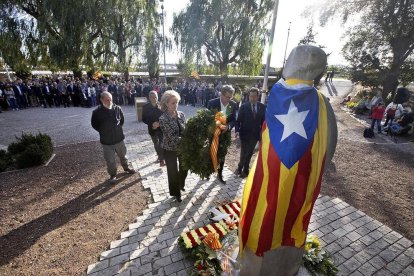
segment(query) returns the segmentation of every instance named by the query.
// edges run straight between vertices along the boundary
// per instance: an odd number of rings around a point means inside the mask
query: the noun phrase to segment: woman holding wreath
[[[160,116],[159,121],[160,126],[163,136],[162,147],[164,151],[164,156],[167,168],[169,191],[170,195],[176,197],[177,202],[181,202],[181,191],[185,191],[184,186],[188,170],[183,169],[178,152],[178,147],[181,135],[185,126],[185,117],[183,112],[177,110],[178,103],[180,100],[179,94],[173,90],[168,90],[163,95],[161,99],[161,110],[164,113]],[[178,160],[179,165],[176,164]]]

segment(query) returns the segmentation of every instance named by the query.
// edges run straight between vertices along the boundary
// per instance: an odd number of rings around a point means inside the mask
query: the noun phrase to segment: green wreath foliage
[[[197,112],[196,116],[190,118],[186,124],[185,130],[183,131],[179,147],[179,151],[181,155],[181,160],[183,164],[183,167],[198,175],[203,179],[209,177],[214,171],[210,155],[210,146],[216,126],[215,121],[215,112],[206,109],[202,109]],[[219,163],[224,159],[231,142],[231,132],[228,131],[220,135],[217,158]]]

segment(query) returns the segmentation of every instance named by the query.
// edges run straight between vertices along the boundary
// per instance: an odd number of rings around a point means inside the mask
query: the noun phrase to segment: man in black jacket
[[[101,93],[100,97],[102,104],[92,112],[91,124],[94,129],[99,132],[101,145],[102,144],[104,156],[107,166],[107,170],[110,176],[110,182],[113,183],[117,180],[116,176],[117,168],[115,157],[115,152],[119,158],[124,171],[131,174],[135,173],[135,170],[128,167],[127,150],[124,141],[125,138],[122,127],[124,123],[124,118],[122,110],[120,107],[112,103],[112,95],[106,91]]]
[[[260,139],[261,131],[261,127],[264,121],[265,117],[265,105],[259,102],[258,103],[259,90],[253,86],[249,91],[249,101],[243,104],[240,108],[235,126],[236,138],[239,137],[241,141],[241,147],[240,158],[239,162],[238,167],[235,173],[243,178],[247,177],[249,173],[249,167],[250,161],[254,151],[255,146]]]
[[[226,129],[223,130],[223,133],[227,131],[231,131],[235,124],[236,120],[236,116],[237,106],[236,102],[231,100],[233,96],[234,90],[233,86],[227,85],[223,85],[221,89],[220,97],[209,101],[207,107],[209,110],[213,110],[217,112],[221,111],[226,115],[226,119],[227,123]],[[226,184],[226,181],[224,181],[222,174],[223,169],[225,160],[223,160],[219,163],[218,174],[218,179],[221,183]]]

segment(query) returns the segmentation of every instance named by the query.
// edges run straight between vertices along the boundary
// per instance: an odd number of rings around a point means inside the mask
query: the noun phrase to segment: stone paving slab
[[[213,177],[209,180],[201,180],[194,174],[188,175],[181,203],[174,201],[169,195],[166,168],[154,162],[157,158],[150,137],[144,133],[142,124],[133,135],[128,135],[126,141],[129,157],[133,165],[141,175],[144,188],[149,189],[153,198],[153,203],[149,204],[147,209],[130,224],[128,229],[120,234],[119,239],[111,242],[106,251],[102,252],[95,263],[88,266],[87,274],[92,276],[105,275],[187,275],[187,271],[193,266],[192,262],[185,259],[178,246],[178,237],[182,232],[208,224],[208,210],[220,201],[241,197],[244,182],[226,168],[223,173],[228,185],[222,185]],[[340,270],[339,275],[414,275],[414,253],[413,242],[340,199],[321,195],[316,201],[308,232],[318,236],[324,249],[331,253],[336,265]],[[302,268],[299,275],[309,275]]]

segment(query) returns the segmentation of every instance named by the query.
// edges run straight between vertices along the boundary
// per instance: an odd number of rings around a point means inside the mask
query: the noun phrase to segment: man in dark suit
[[[23,93],[22,80],[20,79],[18,79],[14,84],[12,87],[17,104],[18,108],[20,109],[25,108],[27,107],[27,103],[25,100],[24,94]]]
[[[42,88],[42,93],[45,100],[44,107],[44,108],[48,107],[46,105],[46,102],[49,106],[49,108],[51,108],[53,103],[53,96],[52,89],[51,85],[50,87],[48,82],[44,82],[44,86]]]
[[[70,80],[69,84],[67,85],[66,92],[69,99],[69,102],[70,100],[75,107],[77,103],[77,102],[75,94],[75,85],[73,80]],[[69,108],[69,105],[68,106]]]
[[[210,100],[208,103],[207,108],[210,110],[223,112],[226,116],[227,125],[223,129],[223,133],[227,131],[231,131],[231,129],[235,126],[236,120],[236,112],[238,108],[236,102],[231,100],[233,96],[234,92],[234,88],[229,85],[225,85],[221,87],[221,92],[219,97],[215,99]],[[224,165],[224,159],[219,163],[218,174],[218,179],[221,183],[226,184],[226,181],[224,181],[222,173]]]
[[[259,102],[258,103],[259,91],[256,87],[251,87],[248,94],[249,101],[243,104],[240,108],[235,126],[236,138],[239,137],[241,142],[241,149],[238,167],[235,173],[243,178],[247,177],[249,173],[249,166],[255,147],[261,136],[261,127],[265,118],[265,105]]]

